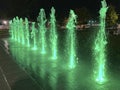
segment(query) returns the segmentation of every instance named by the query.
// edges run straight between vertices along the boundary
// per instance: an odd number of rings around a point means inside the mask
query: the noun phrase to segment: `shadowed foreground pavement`
[[[41,90],[37,83],[32,79],[31,78],[27,73],[23,70],[13,61],[11,56],[6,53],[4,45],[2,41],[2,38],[0,38],[0,90]]]

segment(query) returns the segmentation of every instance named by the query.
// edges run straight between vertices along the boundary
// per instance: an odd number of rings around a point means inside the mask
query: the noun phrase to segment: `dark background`
[[[54,6],[56,10],[56,17],[58,18],[62,18],[63,16],[67,16],[69,12],[70,9],[74,9],[84,7],[86,7],[92,14],[97,15],[100,8],[101,2],[100,4],[101,0],[0,0],[0,18],[12,18],[16,16],[23,17],[27,17],[31,19],[36,19],[37,16],[39,12],[40,8],[44,8],[46,12],[47,16],[49,15],[51,7]],[[116,7],[116,11],[119,12],[120,10],[120,0],[106,0],[109,6],[111,4]]]

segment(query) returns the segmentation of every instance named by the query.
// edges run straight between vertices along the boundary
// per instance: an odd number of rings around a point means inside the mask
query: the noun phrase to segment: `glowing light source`
[[[33,47],[32,50],[37,50],[37,47]]]
[[[9,23],[5,20],[3,20],[3,24],[6,25]]]

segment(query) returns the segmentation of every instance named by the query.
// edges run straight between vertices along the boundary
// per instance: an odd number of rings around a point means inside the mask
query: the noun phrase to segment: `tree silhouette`
[[[108,9],[106,18],[107,24],[107,26],[113,26],[117,23],[118,17],[116,10],[115,12],[115,7],[111,5],[110,5]]]
[[[81,7],[83,8],[76,9],[75,12],[78,17],[77,16],[78,24],[82,24],[87,22],[91,17],[90,13],[86,7]]]

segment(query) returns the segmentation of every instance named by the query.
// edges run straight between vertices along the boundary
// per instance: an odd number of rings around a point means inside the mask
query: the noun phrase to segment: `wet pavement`
[[[24,70],[20,68],[18,64],[16,64],[16,63],[11,56],[7,51],[4,45],[3,39],[4,39],[9,35],[5,33],[4,34],[0,32],[0,90],[41,90],[39,85],[27,74]]]
[[[98,84],[95,80],[94,73],[94,64],[95,62],[92,57],[91,52],[91,39],[89,35],[93,35],[88,32],[82,31],[84,32],[79,32],[77,33],[79,37],[78,40],[80,43],[78,47],[78,52],[76,67],[73,69],[68,68],[69,62],[64,53],[61,47],[59,47],[60,55],[59,55],[57,60],[52,60],[50,54],[51,53],[48,53],[44,55],[41,54],[39,50],[35,51],[19,43],[16,43],[8,38],[3,38],[0,42],[2,44],[0,47],[0,57],[1,62],[0,63],[1,69],[0,74],[2,74],[0,78],[1,78],[2,86],[4,86],[8,89],[0,89],[1,90],[10,90],[9,87],[10,86],[12,90],[120,90],[120,62],[120,48],[119,44],[120,36],[111,36],[110,34],[108,41],[109,46],[108,47],[108,53],[107,51],[108,58],[106,62],[106,75],[105,79],[106,79],[105,83],[101,84]],[[6,39],[9,45],[9,50],[4,49],[5,46],[3,46],[5,42]],[[63,46],[61,41],[63,41],[62,38],[59,44],[61,45],[59,46]],[[40,88],[36,87],[38,86],[42,88]],[[85,34],[87,35],[85,37],[84,33]],[[4,77],[5,74],[6,80]],[[7,83],[6,81],[7,78]]]

